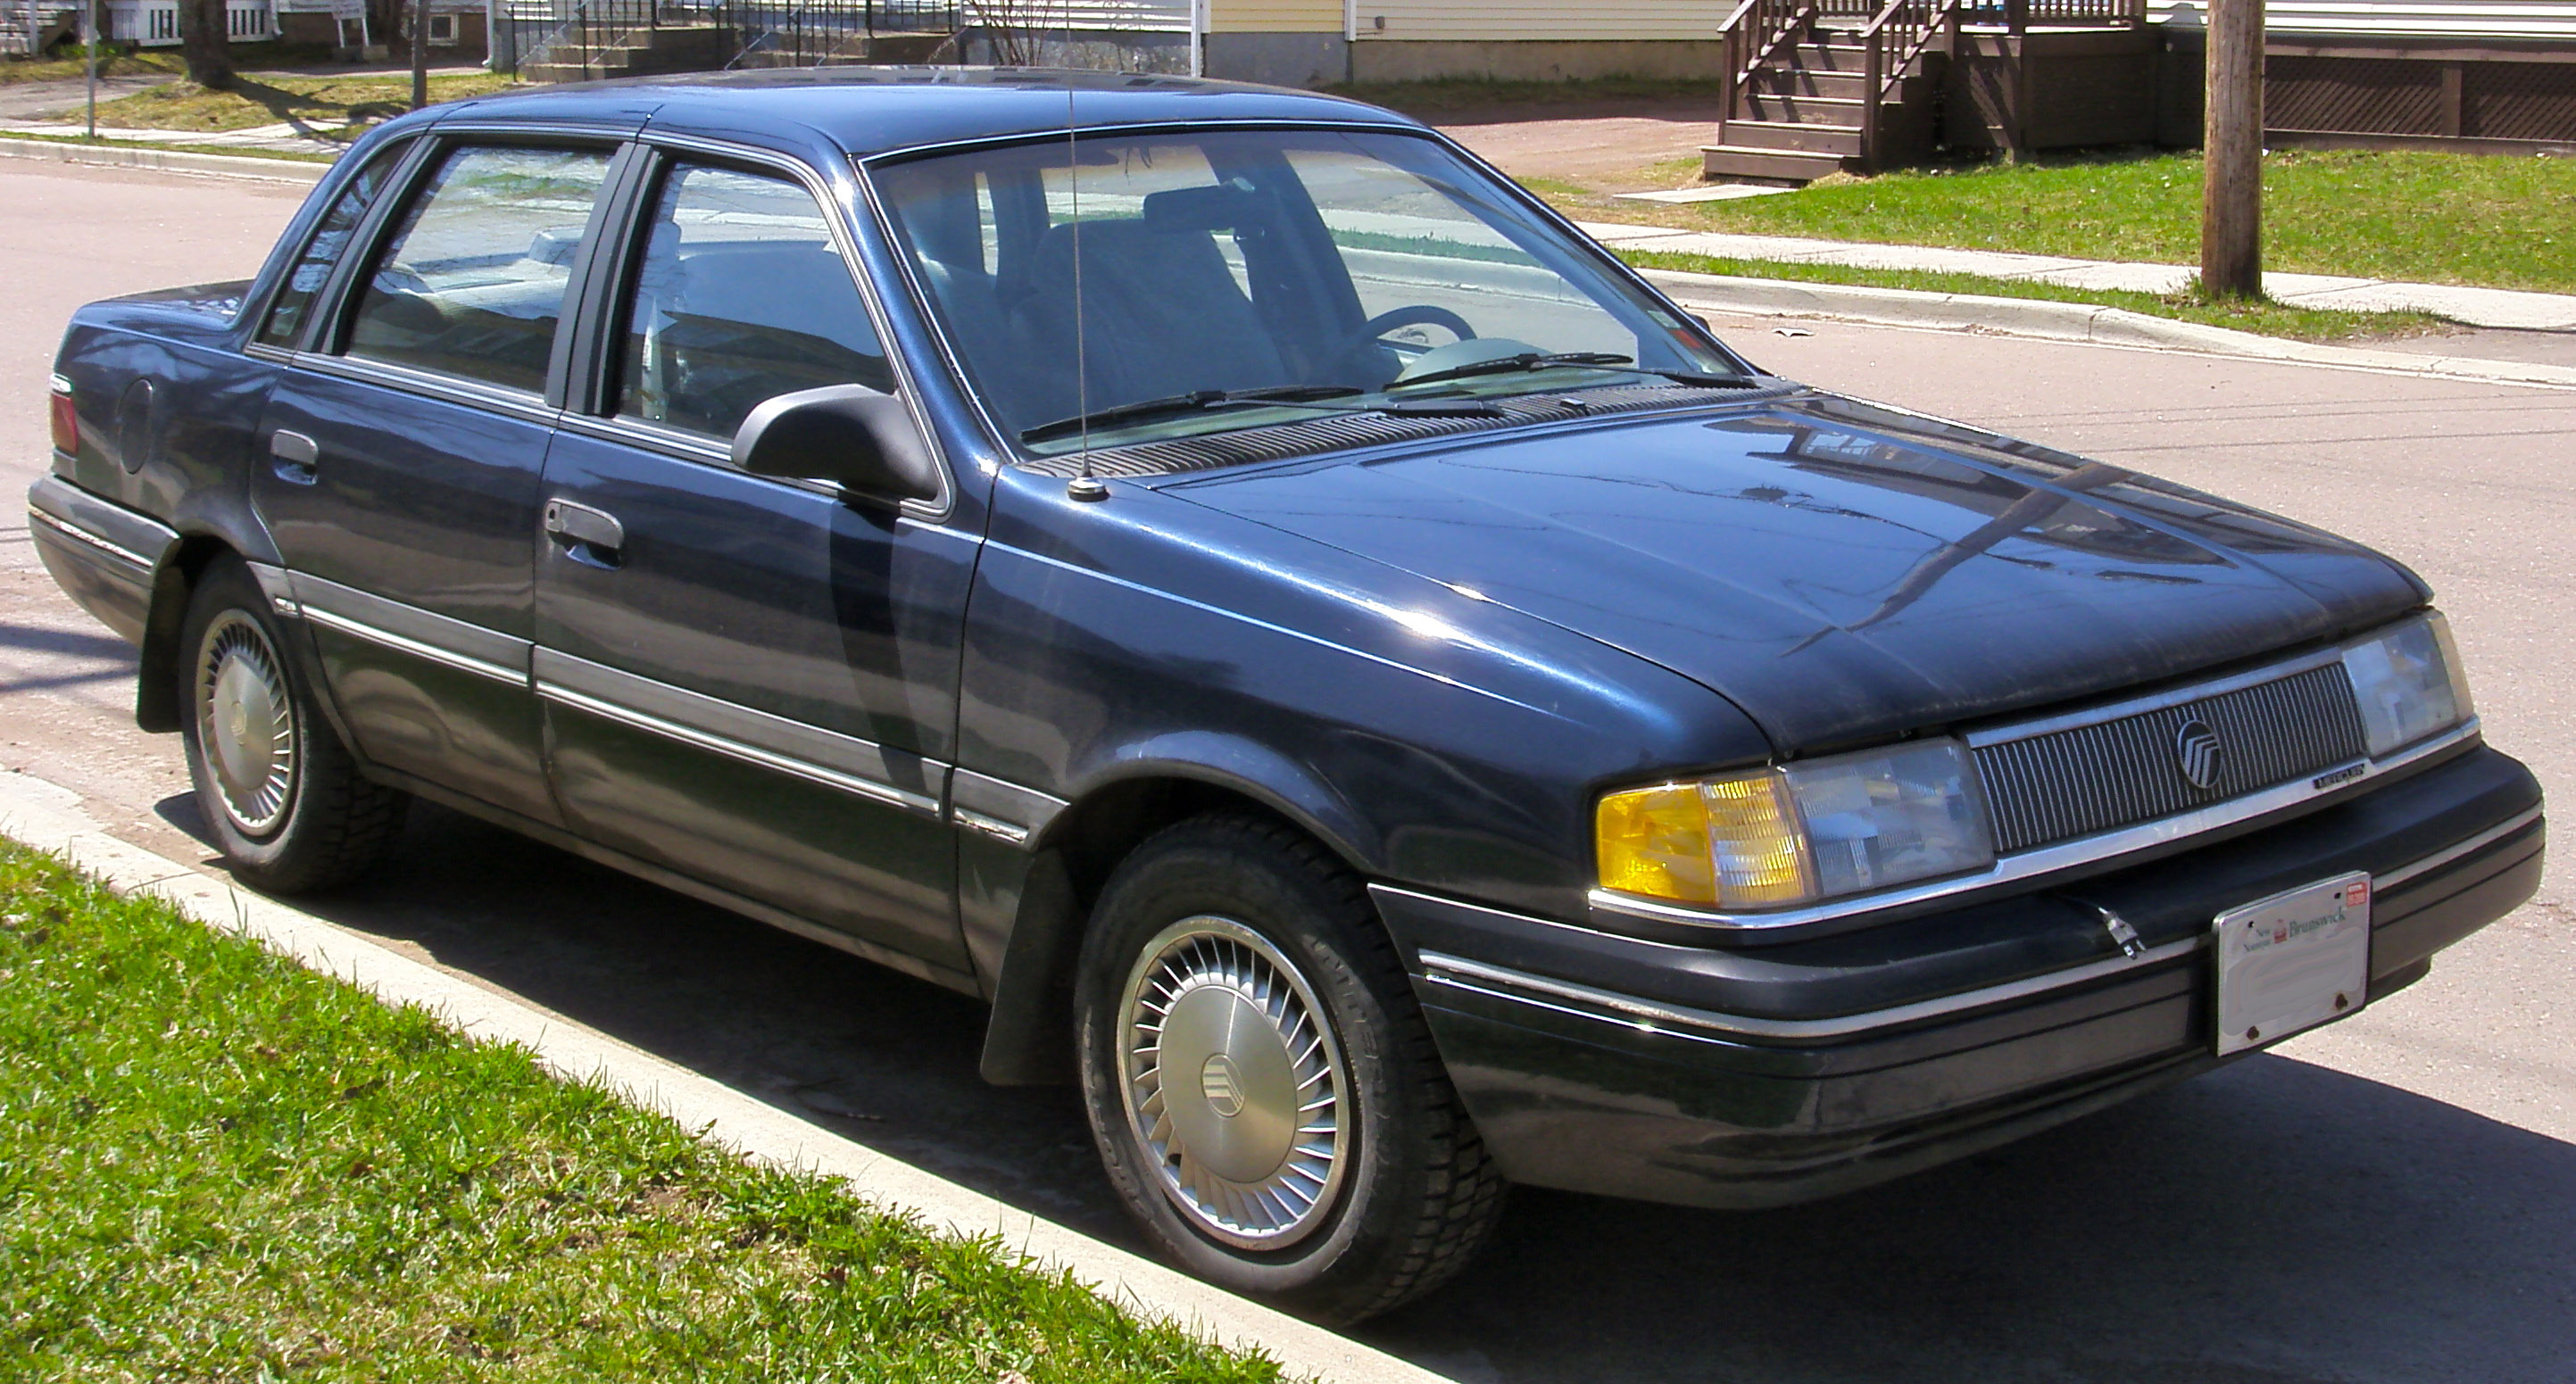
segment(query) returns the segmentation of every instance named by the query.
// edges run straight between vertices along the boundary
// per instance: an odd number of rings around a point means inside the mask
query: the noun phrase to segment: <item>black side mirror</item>
[[[896,397],[862,385],[848,384],[795,392],[771,398],[754,409],[737,432],[732,447],[732,462],[749,474],[826,482],[839,485],[850,498],[889,504],[938,498],[942,490],[940,470],[904,405]]]

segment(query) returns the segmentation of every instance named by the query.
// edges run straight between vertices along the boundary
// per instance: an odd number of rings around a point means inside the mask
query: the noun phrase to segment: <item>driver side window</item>
[[[783,179],[712,166],[680,164],[666,174],[628,307],[618,414],[727,440],[757,405],[778,395],[849,382],[891,392],[894,377],[852,276],[817,202],[803,186]]]

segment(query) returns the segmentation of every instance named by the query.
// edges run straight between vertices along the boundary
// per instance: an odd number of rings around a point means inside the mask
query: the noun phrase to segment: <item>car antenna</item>
[[[1069,72],[1066,78],[1068,148],[1068,169],[1077,387],[1076,414],[1080,421],[1079,474],[1068,483],[1066,495],[1075,501],[1096,502],[1108,498],[1108,486],[1093,474],[1089,426],[1086,348],[1087,325],[1084,310],[1079,183],[1080,158],[1073,81]]]

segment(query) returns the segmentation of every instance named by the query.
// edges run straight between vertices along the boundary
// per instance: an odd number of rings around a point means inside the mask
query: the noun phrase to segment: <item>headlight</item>
[[[2345,651],[2343,662],[2360,707],[2368,753],[2375,758],[2467,720],[2475,710],[2446,621],[2435,612]]]
[[[1710,779],[1611,793],[1600,801],[1595,824],[1601,883],[1605,889],[1662,900],[1740,910],[1778,908],[1984,867],[1993,863],[1992,839],[1981,801],[1971,787],[1967,753],[1956,740],[1935,740]]]

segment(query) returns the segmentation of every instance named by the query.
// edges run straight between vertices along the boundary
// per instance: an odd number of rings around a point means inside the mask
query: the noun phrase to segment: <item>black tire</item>
[[[1095,909],[1078,966],[1076,1024],[1087,1112],[1108,1174],[1125,1204],[1162,1250],[1185,1270],[1321,1322],[1340,1326],[1377,1315],[1429,1290],[1462,1269],[1497,1222],[1506,1190],[1436,1053],[1396,952],[1358,879],[1318,844],[1283,823],[1244,814],[1192,819],[1158,832],[1115,871]],[[1256,1136],[1246,1164],[1225,1140],[1262,1127],[1259,1074],[1239,1076],[1237,1063],[1220,1047],[1186,1080],[1172,1106],[1159,1090],[1164,1050],[1196,1055],[1180,1032],[1185,996],[1204,983],[1217,1006],[1226,1006],[1225,986],[1204,979],[1232,966],[1278,983],[1245,984],[1242,1015],[1279,1015],[1276,1032],[1237,1020],[1197,1032],[1239,1034],[1250,1028],[1288,1053],[1301,1046],[1293,1015],[1311,999],[1322,1027],[1285,1106],[1294,1142],[1278,1163],[1279,1173],[1251,1171],[1267,1165],[1272,1147]],[[1184,1118],[1214,1132],[1210,1158],[1193,1157]],[[1209,1181],[1210,1164],[1232,1157],[1250,1182]],[[1333,1099],[1330,1137],[1312,1132],[1327,1121],[1299,1101]],[[1130,991],[1167,1000],[1167,1009],[1131,1008]],[[1157,988],[1156,979],[1192,972],[1182,989]],[[1261,1043],[1244,1048],[1243,1069],[1263,1062]],[[1318,1065],[1339,1058],[1340,1076],[1326,1076]],[[1173,1113],[1195,1095],[1201,1107]]]
[[[292,646],[247,566],[228,555],[211,562],[193,592],[182,629],[176,677],[185,754],[198,806],[234,876],[266,892],[289,895],[351,882],[381,861],[399,833],[409,795],[366,780],[311,694]],[[232,749],[254,739],[247,727],[254,722],[269,728],[267,756],[246,761]],[[218,706],[242,716],[230,726],[212,725]],[[249,692],[210,696],[229,677]]]

